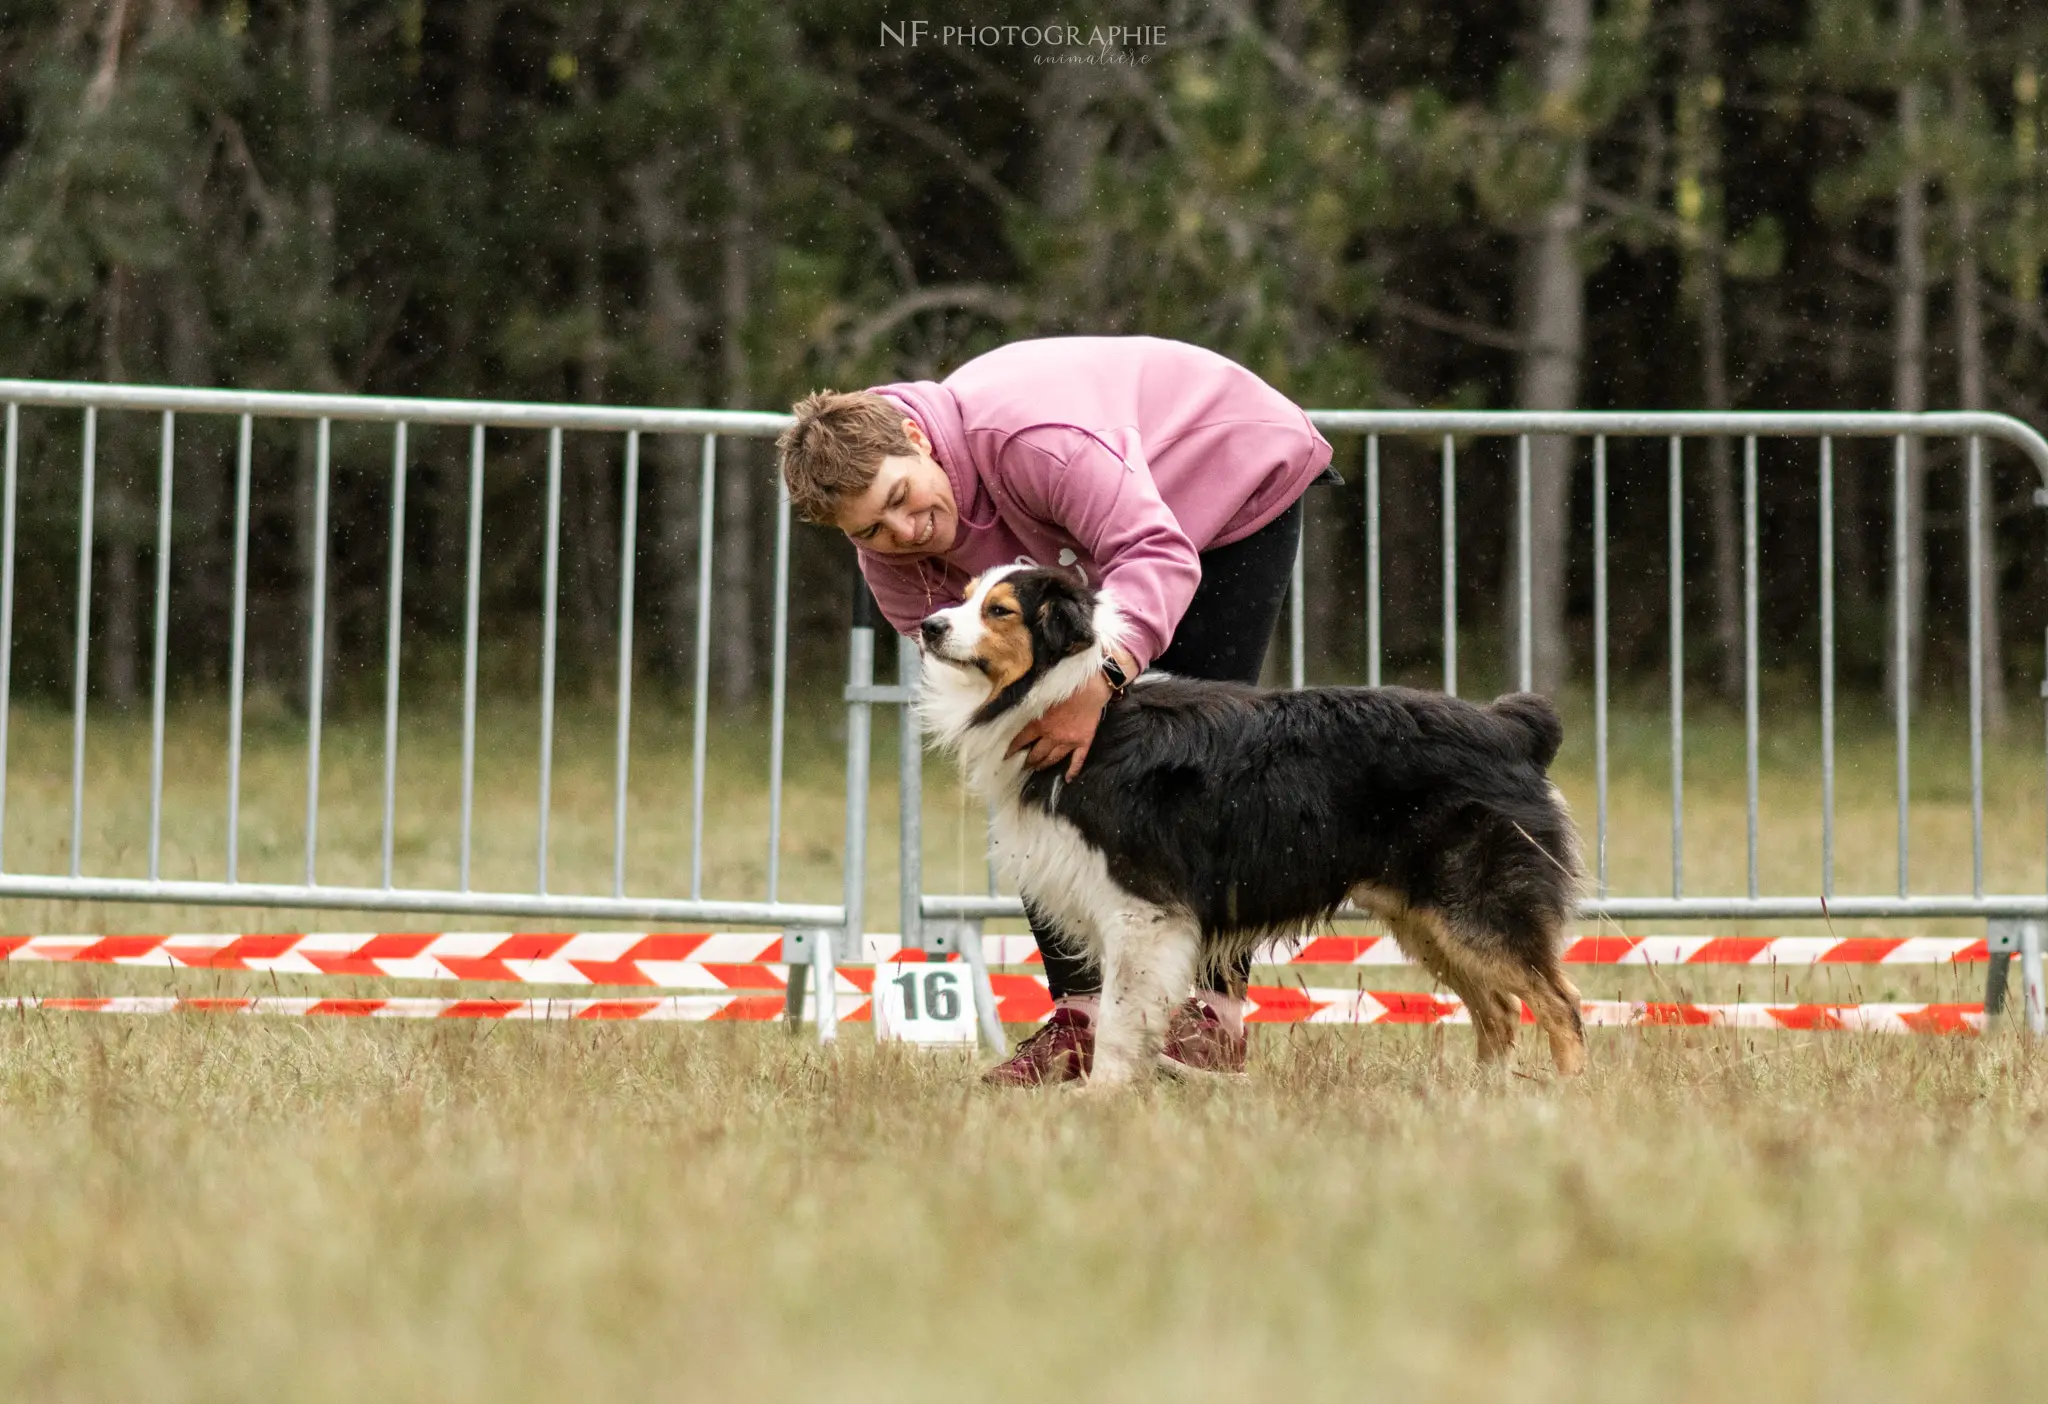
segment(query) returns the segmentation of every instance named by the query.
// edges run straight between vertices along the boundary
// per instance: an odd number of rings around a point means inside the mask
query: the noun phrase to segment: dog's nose
[[[936,615],[921,621],[921,633],[924,644],[929,647],[937,645],[948,634],[949,624],[945,619]]]

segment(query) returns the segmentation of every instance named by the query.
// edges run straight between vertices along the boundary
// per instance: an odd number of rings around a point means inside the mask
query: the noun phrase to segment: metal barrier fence
[[[960,953],[975,965],[984,1030],[1001,1042],[977,936],[984,920],[1022,916],[1021,903],[996,891],[942,895],[924,891],[921,746],[909,701],[918,666],[915,644],[899,639],[895,683],[876,682],[875,618],[861,588],[849,641],[843,900],[837,904],[786,902],[780,895],[790,549],[789,502],[780,499],[776,525],[766,890],[759,898],[708,897],[702,892],[715,484],[720,436],[771,437],[789,422],[783,415],[212,391],[0,380],[5,416],[4,481],[0,481],[0,844],[6,836],[6,756],[15,602],[18,453],[23,407],[80,414],[80,522],[73,671],[69,871],[10,873],[0,846],[0,896],[782,926],[787,959],[832,990],[835,946],[863,929],[873,707],[899,705],[901,933],[905,946]],[[1311,416],[1326,433],[1364,438],[1367,684],[1381,678],[1380,443],[1389,436],[1423,437],[1442,453],[1443,686],[1458,688],[1457,454],[1461,437],[1514,438],[1518,682],[1527,687],[1532,669],[1531,436],[1590,438],[1594,500],[1595,892],[1581,906],[1584,920],[1979,917],[1991,922],[1994,951],[2024,955],[2031,1019],[2041,1019],[2040,939],[2048,923],[2048,893],[1992,892],[1985,883],[1982,554],[1985,548],[1984,440],[2011,444],[2048,480],[2048,442],[2022,422],[2000,415],[1421,412],[1317,411]],[[1909,439],[1955,437],[1968,441],[1970,787],[1973,879],[1969,893],[1914,893],[1909,886],[1911,706],[1901,669],[1894,695],[1899,879],[1894,893],[1836,893],[1834,857],[1835,627],[1833,441],[1874,437],[1895,442],[1894,606],[1897,647],[1905,646],[1905,462]],[[160,415],[148,876],[88,875],[82,849],[98,417],[104,410]],[[245,882],[238,871],[253,424],[266,418],[312,421],[315,433],[303,882]],[[409,426],[459,426],[470,429],[459,882],[454,889],[402,886],[393,871]],[[164,877],[161,871],[168,608],[178,415],[235,416],[237,440],[225,869],[219,882]],[[478,621],[487,430],[545,433],[547,470],[540,698],[541,725],[536,874],[530,888],[474,890],[469,879],[476,748]],[[702,436],[693,691],[691,868],[688,897],[628,895],[625,877],[638,479],[643,435]],[[550,893],[548,875],[564,433],[619,435],[623,463],[612,892],[608,895]],[[392,426],[380,886],[326,884],[317,879],[332,426],[339,422]],[[1791,896],[1760,893],[1757,442],[1762,437],[1815,440],[1820,512],[1822,860],[1813,891]],[[1623,438],[1668,439],[1672,886],[1668,896],[1609,891],[1608,440]],[[1747,889],[1740,894],[1687,893],[1684,872],[1683,474],[1686,439],[1742,438]],[[1289,627],[1293,684],[1303,682],[1305,580],[1297,559]],[[817,1000],[820,1037],[834,1036],[832,1000]],[[792,979],[789,1014],[800,1015],[804,983]],[[1993,1005],[2003,987],[2003,958],[1993,960]]]
[[[1380,452],[1382,437],[1420,437],[1440,449],[1443,582],[1442,687],[1454,693],[1459,685],[1457,559],[1458,440],[1477,436],[1514,439],[1515,683],[1526,690],[1532,682],[1531,439],[1540,435],[1590,440],[1593,502],[1595,830],[1591,852],[1594,892],[1580,904],[1582,921],[1984,917],[1991,925],[1993,963],[1988,1000],[1994,1011],[2002,1001],[2006,959],[2015,952],[2025,960],[2030,1023],[2045,1031],[2040,949],[2048,923],[2048,892],[1988,891],[1984,863],[1984,616],[1981,566],[1986,545],[1984,440],[2012,445],[2040,472],[2045,489],[2035,499],[2048,506],[2048,440],[2017,419],[1984,413],[1610,413],[1313,411],[1310,417],[1328,434],[1362,436],[1365,462],[1366,685],[1382,680]],[[1905,669],[1894,669],[1897,885],[1892,893],[1837,893],[1835,885],[1836,624],[1834,446],[1836,439],[1890,439],[1894,444],[1893,647],[1907,648],[1905,492],[1908,441],[1954,437],[1967,442],[1966,534],[1969,545],[1969,709],[1972,882],[1969,892],[1915,893],[1909,885],[1912,705]],[[1767,896],[1759,891],[1759,683],[1758,440],[1770,438],[1812,440],[1820,506],[1819,574],[1822,857],[1810,893]],[[1615,894],[1609,888],[1609,711],[1608,444],[1622,437],[1668,441],[1668,641],[1671,804],[1671,880],[1669,894]],[[1688,893],[1684,873],[1685,749],[1684,512],[1682,486],[1687,441],[1718,436],[1742,440],[1743,707],[1746,773],[1747,884],[1738,893]],[[903,751],[902,923],[905,936],[951,949],[975,947],[982,922],[1024,915],[1019,899],[999,894],[993,869],[984,893],[935,894],[924,891],[915,807],[921,784],[913,718],[905,709]],[[1304,683],[1305,579],[1297,556],[1288,624],[1292,686]],[[905,701],[915,668],[915,649],[904,640],[899,657],[903,685],[886,691],[866,689],[858,671],[847,695]],[[2048,814],[2042,815],[2041,850],[2048,857]]]
[[[655,410],[202,390],[0,380],[0,404],[5,406],[4,479],[0,479],[0,843],[6,838],[7,746],[14,639],[18,481],[23,408],[77,411],[80,437],[79,528],[74,650],[68,872],[9,872],[0,847],[0,897],[16,897],[781,926],[796,936],[845,924],[843,905],[789,902],[780,896],[790,542],[790,507],[783,497],[776,518],[766,890],[757,897],[706,896],[703,889],[714,509],[720,436],[772,437],[788,422],[782,415],[698,410]],[[99,425],[103,411],[159,415],[148,854],[146,878],[91,875],[83,854],[87,699]],[[394,871],[409,430],[425,424],[469,429],[459,877],[455,888],[403,886]],[[312,421],[314,442],[303,881],[249,882],[239,872],[254,426],[268,419]],[[236,439],[224,868],[218,882],[165,877],[161,869],[169,603],[179,417],[234,416]],[[542,433],[546,442],[537,850],[530,887],[480,891],[470,882],[477,742],[479,624],[487,431]],[[626,868],[639,480],[644,435],[701,435],[692,718],[691,845],[687,896],[628,894]],[[617,435],[624,476],[621,514],[612,882],[608,895],[551,892],[549,882],[560,580],[563,447],[566,433]],[[326,695],[330,475],[335,424],[390,425],[391,448],[379,886],[334,885],[319,880],[322,723]]]

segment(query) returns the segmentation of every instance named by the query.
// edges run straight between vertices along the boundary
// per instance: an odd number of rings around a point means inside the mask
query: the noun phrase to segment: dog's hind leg
[[[1478,1060],[1483,1064],[1501,1061],[1512,1052],[1519,1024],[1519,1012],[1511,997],[1506,997],[1469,956],[1455,936],[1441,928],[1440,919],[1428,909],[1406,908],[1384,914],[1390,929],[1403,949],[1457,995],[1466,1008],[1476,1035]]]
[[[1140,903],[1112,915],[1103,925],[1104,988],[1097,1025],[1091,1083],[1104,1086],[1124,1084],[1151,1072],[1161,1051],[1172,1007],[1190,993],[1199,951],[1200,931],[1191,916]]]
[[[1584,1071],[1587,1058],[1579,991],[1564,973],[1555,956],[1547,953],[1524,967],[1517,988],[1548,1038],[1554,1063],[1561,1076],[1575,1076]]]

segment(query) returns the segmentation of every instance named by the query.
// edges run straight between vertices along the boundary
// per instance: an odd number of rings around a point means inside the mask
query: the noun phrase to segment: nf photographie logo
[[[1031,51],[1034,63],[1146,63],[1150,56],[1144,50],[1163,46],[1168,42],[1166,26],[1100,26],[1053,22],[1031,25],[934,24],[922,19],[880,23],[880,44],[884,47],[916,48],[929,47],[1019,48]]]

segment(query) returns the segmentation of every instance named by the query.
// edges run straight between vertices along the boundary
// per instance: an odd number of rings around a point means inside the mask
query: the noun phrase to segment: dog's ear
[[[1089,592],[1060,575],[1048,575],[1034,615],[1035,630],[1054,658],[1064,658],[1075,654],[1095,641]]]

